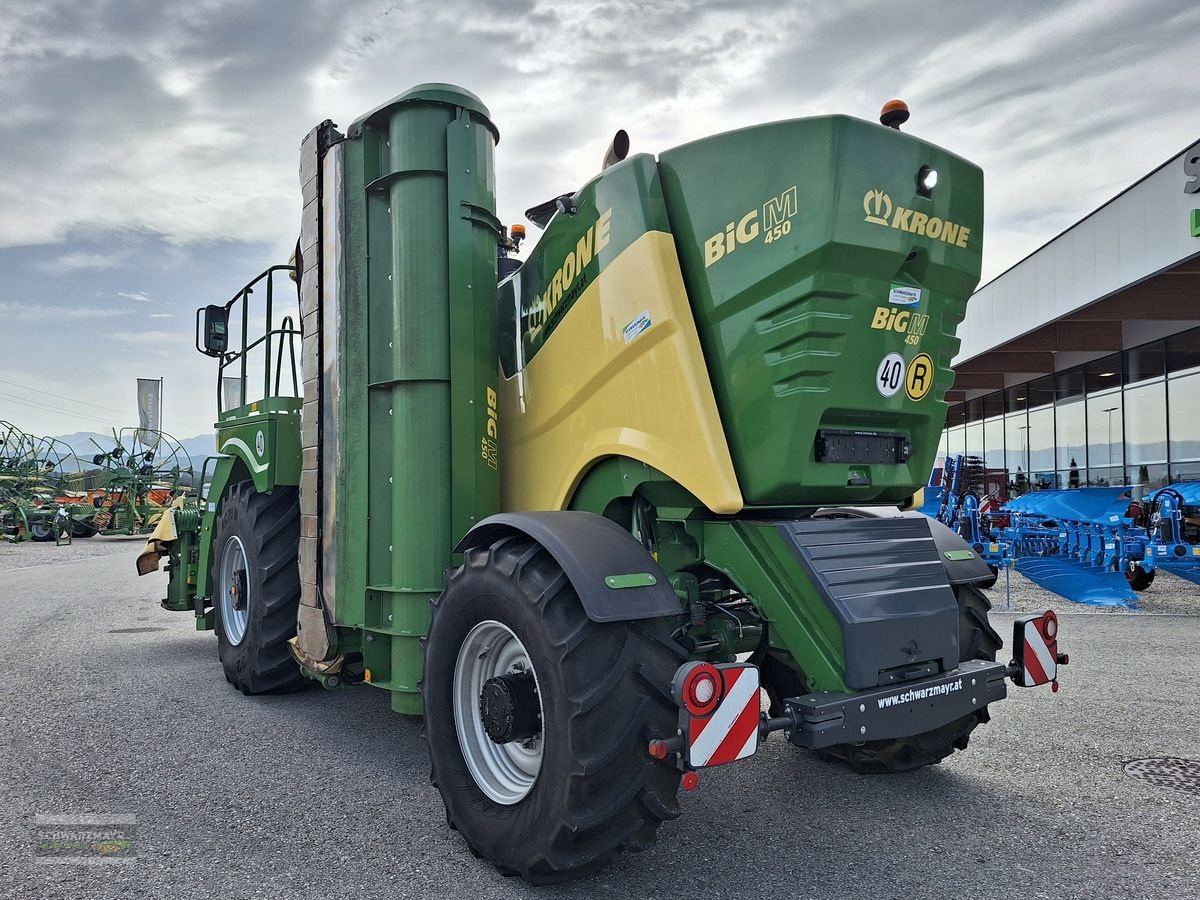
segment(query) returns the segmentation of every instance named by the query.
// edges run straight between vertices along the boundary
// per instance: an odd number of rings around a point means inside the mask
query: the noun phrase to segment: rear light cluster
[[[713,665],[706,663],[696,663],[686,674],[682,681],[679,698],[690,715],[698,717],[705,717],[712,713],[720,703],[722,680],[720,672]]]
[[[1056,640],[1058,632],[1058,625],[1056,615],[1051,611],[1047,611],[1042,618],[1042,626],[1041,630],[1048,641],[1052,642]]]

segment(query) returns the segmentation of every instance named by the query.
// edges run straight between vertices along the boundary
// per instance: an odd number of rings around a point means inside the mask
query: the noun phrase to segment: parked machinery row
[[[132,535],[153,531],[165,507],[188,492],[192,476],[191,459],[179,441],[164,432],[130,428],[112,431],[111,444],[91,440],[97,452],[87,460],[61,440],[28,434],[10,422],[0,421],[0,537],[11,542],[27,541],[68,543],[74,538],[88,538],[98,535]]]
[[[940,473],[936,469],[922,511],[955,529],[994,568],[1013,560],[1018,571],[1040,585],[1073,601],[1099,605],[1136,606],[1137,593],[1149,587],[1160,568],[1200,584],[1200,482],[1182,483],[1157,490],[1136,501],[1131,487],[1090,487],[1032,492],[1006,501],[998,493],[979,490],[986,471],[977,457],[949,457]]]

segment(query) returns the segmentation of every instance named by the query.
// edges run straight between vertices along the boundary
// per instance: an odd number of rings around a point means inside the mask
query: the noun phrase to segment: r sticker
[[[877,369],[875,385],[881,396],[889,398],[897,394],[904,379],[904,371],[905,367],[903,358],[900,353],[893,352],[886,355],[880,363]]]
[[[905,379],[905,385],[907,396],[914,401],[920,401],[929,393],[934,381],[934,366],[932,358],[926,353],[920,353],[909,362]]]
[[[623,328],[623,335],[625,344],[629,344],[637,337],[652,325],[649,310],[645,310]]]
[[[905,286],[893,285],[890,290],[889,295],[889,303],[895,305],[910,307],[919,305],[921,298],[921,289]]]

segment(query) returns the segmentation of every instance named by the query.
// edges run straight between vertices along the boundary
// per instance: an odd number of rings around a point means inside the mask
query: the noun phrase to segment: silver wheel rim
[[[543,732],[527,740],[498,745],[488,736],[480,717],[480,698],[484,683],[494,677],[517,672],[531,673],[540,695],[540,684],[526,648],[508,627],[496,620],[486,620],[477,624],[467,635],[460,649],[455,665],[452,701],[457,735],[464,759],[478,787],[492,800],[503,805],[514,805],[529,794],[537,779],[543,756]]]
[[[245,636],[252,597],[246,551],[238,536],[230,536],[223,546],[219,569],[218,590],[222,624],[226,639],[231,645],[238,646]],[[243,572],[242,587],[238,587],[237,572]],[[244,595],[238,608],[238,591],[244,587]]]

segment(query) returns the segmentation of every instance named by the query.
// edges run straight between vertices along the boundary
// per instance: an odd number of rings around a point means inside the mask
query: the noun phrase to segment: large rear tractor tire
[[[520,535],[465,552],[463,565],[449,573],[445,590],[434,604],[426,645],[422,691],[432,780],[443,798],[449,825],[463,835],[473,853],[490,861],[505,875],[519,875],[532,883],[551,883],[593,872],[624,850],[641,851],[654,844],[661,821],[678,816],[679,769],[648,755],[649,740],[676,734],[678,710],[670,696],[670,680],[686,656],[663,620],[593,623],[559,565],[540,545]]]
[[[299,536],[299,507],[296,487],[278,486],[270,494],[258,493],[250,480],[233,485],[224,500],[214,529],[213,600],[219,657],[227,680],[245,694],[287,693],[310,685],[289,651],[288,640],[295,635],[300,593],[298,558]]]
[[[957,750],[967,749],[970,734],[977,725],[989,722],[988,708],[984,707],[941,727],[916,735],[896,739],[837,745],[817,752],[822,758],[847,764],[859,774],[893,773],[909,771],[939,762]],[[976,585],[961,584],[954,587],[960,611],[960,661],[975,659],[994,661],[1004,642],[987,621],[991,603]]]

